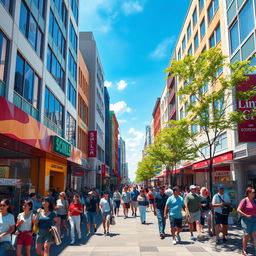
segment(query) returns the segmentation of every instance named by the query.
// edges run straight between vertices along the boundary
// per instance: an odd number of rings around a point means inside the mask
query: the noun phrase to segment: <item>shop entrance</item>
[[[50,189],[55,189],[57,191],[63,191],[64,189],[64,174],[63,172],[51,171],[50,172],[50,176],[49,183]]]

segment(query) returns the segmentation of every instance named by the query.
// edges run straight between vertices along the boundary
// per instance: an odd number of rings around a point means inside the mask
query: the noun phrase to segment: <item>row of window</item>
[[[68,68],[71,75],[76,82],[77,80],[77,64],[74,58],[71,53],[71,51],[69,51],[69,57]]]
[[[89,115],[89,111],[88,107],[80,95],[79,94],[78,101],[78,115],[87,126],[88,126]]]
[[[69,36],[70,42],[72,46],[76,53],[77,51],[77,36],[75,30],[71,21],[70,22],[70,32],[69,30],[70,34]]]
[[[70,5],[75,19],[77,24],[78,24],[78,9],[79,1],[77,0],[70,0]]]
[[[64,0],[54,0],[56,8],[58,11],[62,21],[65,27],[66,27],[67,21],[67,10]]]
[[[45,0],[33,0],[33,1],[35,5],[39,11],[39,12],[42,16],[43,18],[44,16],[44,12]]]
[[[29,64],[23,58],[18,52],[16,62],[15,79],[14,90],[20,95],[28,101],[34,108],[39,109],[39,97],[40,85],[41,81],[38,76]]]
[[[84,132],[81,128],[78,127],[78,147],[81,151],[86,153],[87,151],[88,153],[88,134]]]
[[[222,133],[224,134],[220,135],[215,144],[215,152],[219,152],[220,151],[228,148],[227,133]],[[205,156],[209,156],[210,154],[209,146],[205,146],[207,147],[202,148],[202,152]]]
[[[76,98],[77,96],[75,88],[73,86],[69,80],[68,82],[68,90],[67,95],[68,93],[68,99],[75,108],[76,108]]]
[[[57,46],[62,55],[65,60],[66,57],[66,50],[65,52],[66,46],[66,41],[64,36],[61,30],[55,17],[54,16],[52,11],[50,11],[49,24],[49,33],[52,37],[54,41],[56,46]]]
[[[79,81],[78,82],[80,87],[84,93],[85,95],[89,95],[89,86],[87,81],[83,73],[79,67],[79,72],[78,77]]]
[[[48,45],[47,58],[47,69],[52,75],[63,91],[65,87],[64,84],[65,79],[64,78],[64,71],[61,66],[59,62],[53,52],[49,46]]]
[[[248,0],[241,10],[237,16],[236,20],[233,23],[229,30],[231,54],[235,51],[238,47],[248,36],[252,31],[254,29],[255,23],[254,19],[253,2],[252,0]]]
[[[19,27],[24,36],[26,37],[38,55],[38,56],[42,57],[42,50],[43,34],[38,25],[36,20],[25,4],[23,0],[21,3],[20,16],[20,20]]]
[[[6,83],[6,78],[7,62],[8,56],[7,58],[8,53],[9,41],[0,30],[0,81]]]

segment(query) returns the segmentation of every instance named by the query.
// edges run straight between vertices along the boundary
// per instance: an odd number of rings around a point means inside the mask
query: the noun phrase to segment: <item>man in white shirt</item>
[[[231,205],[231,201],[230,200],[229,195],[224,193],[225,188],[223,185],[219,185],[218,189],[218,193],[213,196],[212,203],[213,209],[214,207],[215,218],[216,226],[215,224],[216,242],[219,243],[220,241],[219,235],[220,231],[220,226],[222,229],[223,237],[223,241],[224,243],[227,241],[226,237],[228,229],[228,218],[229,214],[228,209]]]
[[[109,194],[110,193],[106,192],[104,193],[104,197],[100,199],[99,207],[102,213],[103,223],[104,235],[109,234],[109,229],[111,216],[113,215],[113,204],[112,200],[109,196]]]

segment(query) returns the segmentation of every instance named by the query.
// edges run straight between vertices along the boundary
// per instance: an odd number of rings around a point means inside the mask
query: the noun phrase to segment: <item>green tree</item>
[[[172,173],[175,167],[180,161],[184,160],[193,160],[196,156],[196,149],[188,146],[188,126],[187,122],[181,121],[179,124],[174,126],[169,124],[167,127],[163,128],[156,138],[155,140],[155,144],[150,146],[150,147],[146,152],[151,156],[154,161],[166,167],[167,175],[167,179],[168,183],[173,185]]]
[[[240,111],[235,109],[234,104],[234,96],[244,99],[249,99],[256,94],[254,88],[247,92],[236,93],[236,89],[240,86],[242,82],[247,80],[249,76],[246,76],[256,69],[250,66],[248,61],[237,62],[232,64],[227,62],[227,57],[223,55],[219,48],[213,47],[203,53],[198,57],[188,55],[182,60],[173,60],[170,66],[166,71],[176,77],[183,85],[178,91],[179,100],[184,103],[185,108],[186,118],[181,122],[186,122],[191,128],[187,135],[190,139],[190,145],[197,149],[199,154],[208,162],[210,191],[212,192],[212,181],[213,161],[217,148],[220,143],[221,135],[228,129],[236,129],[238,123],[244,121],[245,114]],[[222,70],[230,71],[229,75],[222,75]],[[180,121],[171,121],[172,125],[180,125]],[[252,112],[246,115],[252,116],[256,113]]]

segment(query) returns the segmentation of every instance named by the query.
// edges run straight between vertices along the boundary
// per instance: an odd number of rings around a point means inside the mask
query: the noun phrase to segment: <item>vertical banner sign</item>
[[[243,122],[238,124],[238,138],[239,142],[256,142],[256,117],[249,117],[251,118],[246,118]],[[250,114],[251,110],[256,108],[256,97],[254,97],[249,100],[237,100],[237,107],[238,109],[246,114],[246,113]],[[252,87],[256,85],[256,75],[250,75],[248,80],[244,82],[241,83],[241,86],[237,87],[237,91],[246,91],[248,90]]]
[[[97,131],[89,131],[88,134],[88,156],[91,157],[96,157],[97,155]]]

